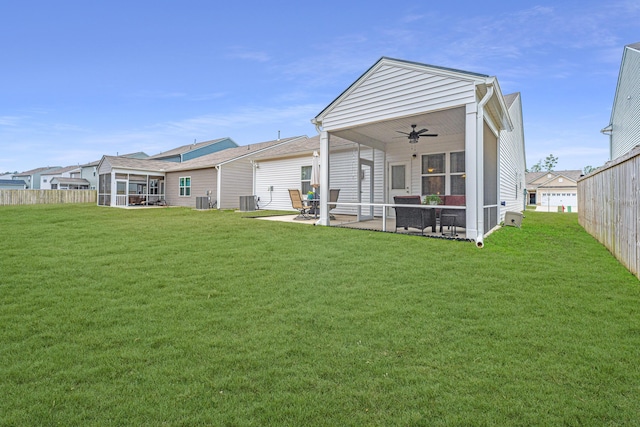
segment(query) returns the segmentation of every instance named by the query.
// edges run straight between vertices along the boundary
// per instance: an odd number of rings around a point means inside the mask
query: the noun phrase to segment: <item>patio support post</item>
[[[321,192],[320,207],[320,218],[316,224],[319,225],[330,226],[329,211],[329,187],[330,183],[329,174],[329,154],[330,140],[329,133],[323,129],[320,133],[320,162],[321,166],[320,171],[320,184]]]
[[[117,199],[117,189],[116,174],[114,170],[112,169],[110,173],[111,175],[111,194],[110,192],[111,197],[110,206],[113,207],[117,206],[116,197]]]
[[[476,159],[477,155],[477,104],[474,102],[466,105],[465,138],[465,142],[466,172],[467,178],[465,183],[466,187],[466,226],[467,238],[476,239],[478,232],[477,227],[478,203],[478,188],[476,181],[481,173],[478,172]]]

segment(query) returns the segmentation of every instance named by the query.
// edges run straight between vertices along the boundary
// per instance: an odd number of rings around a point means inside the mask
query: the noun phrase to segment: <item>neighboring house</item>
[[[224,150],[230,148],[239,147],[230,137],[223,138],[197,143],[186,145],[169,150],[149,157],[152,160],[161,160],[173,162],[183,162]]]
[[[81,169],[80,174],[80,178],[86,180],[89,184],[89,189],[93,190],[97,189],[97,169],[99,162],[99,160],[93,162],[85,164],[80,166]]]
[[[54,167],[42,167],[26,171],[18,174],[14,174],[12,179],[22,180],[26,182],[27,186],[27,189],[40,189],[41,177],[43,173],[51,172],[61,168],[59,165]]]
[[[361,203],[363,212],[358,219],[366,219],[376,214],[374,209],[366,209],[376,203],[392,203],[395,195],[425,195],[432,194],[464,196],[466,216],[466,236],[482,247],[484,235],[499,224],[505,214],[501,206],[516,206],[522,211],[524,204],[524,191],[515,190],[524,187],[524,143],[519,95],[514,95],[509,106],[502,93],[496,77],[470,72],[383,57],[312,120],[320,133],[321,164],[330,164],[333,153],[332,138],[337,136],[357,144],[354,202]],[[335,188],[335,183],[327,168],[321,168],[321,188]],[[327,197],[321,201],[320,225],[330,225]],[[416,138],[410,134],[413,129],[439,136]],[[371,153],[368,159],[361,153]]]
[[[622,59],[612,110],[610,124],[601,131],[609,136],[610,142],[610,160],[616,159],[627,153],[640,143],[640,42],[625,46]]]
[[[98,191],[97,204],[101,206],[114,206],[123,207],[142,204],[155,204],[165,199],[165,172],[176,163],[165,161],[133,158],[118,156],[108,156],[104,155],[97,166],[98,180]]]
[[[40,189],[46,190],[49,189],[89,189],[90,185],[89,181],[80,178],[81,174],[81,166],[69,166],[57,169],[53,171],[48,171],[41,174]]]
[[[615,257],[640,279],[640,211],[638,203],[640,168],[640,42],[624,46],[618,81],[614,98],[610,123],[602,132],[609,135],[610,159],[607,163],[578,181],[578,190],[580,206],[579,221],[581,226],[612,252]]]
[[[81,178],[59,177],[56,176],[51,179],[51,189],[64,190],[90,190],[90,183],[86,180]]]
[[[504,219],[505,212],[512,211],[518,212],[526,208],[527,200],[526,182],[524,170],[526,170],[526,162],[524,142],[524,134],[523,119],[521,97],[520,93],[505,95],[505,102],[514,127],[513,131],[502,131],[500,145],[500,189],[501,211],[500,216]]]
[[[20,190],[27,189],[27,185],[25,181],[20,179],[21,180],[15,179],[0,179],[0,189],[15,190]]]
[[[281,146],[287,145],[298,140],[306,140],[307,136],[300,136],[230,148],[176,165],[166,173],[167,191],[167,203],[170,205],[196,207],[196,197],[210,197],[211,201],[216,202],[217,209],[231,209],[240,207],[240,196],[255,196],[254,176],[255,158]]]
[[[270,149],[304,137],[297,137],[229,148],[179,163],[171,160],[141,159],[132,159],[113,156],[103,156],[98,166],[98,205],[123,207],[133,205],[154,204],[160,201],[172,206],[196,207],[197,197],[208,197],[212,202],[216,202],[216,207],[227,209],[239,207],[240,196],[253,196],[253,157]]]
[[[528,205],[537,205],[537,210],[555,212],[564,208],[564,212],[577,212],[578,209],[577,184],[578,179],[582,176],[582,171],[578,170],[566,170],[564,171],[530,172],[526,174],[526,186]]]

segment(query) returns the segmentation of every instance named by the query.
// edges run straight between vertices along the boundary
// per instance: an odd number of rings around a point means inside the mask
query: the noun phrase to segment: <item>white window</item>
[[[184,197],[190,196],[191,192],[191,177],[180,177],[179,180],[179,195],[182,196],[186,196]]]
[[[466,194],[465,151],[459,152],[429,154],[423,155],[421,172],[422,176],[422,195],[428,195],[432,194],[443,195],[447,194],[454,195],[462,195]]]
[[[310,183],[311,179],[312,171],[312,166],[302,166],[301,169],[301,191],[303,195],[306,195],[309,191],[313,191]]]

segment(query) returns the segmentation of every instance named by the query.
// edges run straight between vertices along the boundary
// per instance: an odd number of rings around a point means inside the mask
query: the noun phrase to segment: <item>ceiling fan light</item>
[[[410,136],[409,139],[409,143],[414,144],[418,142],[418,138],[416,137]]]

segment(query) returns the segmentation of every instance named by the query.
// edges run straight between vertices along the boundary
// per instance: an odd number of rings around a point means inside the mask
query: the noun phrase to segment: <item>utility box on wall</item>
[[[240,201],[240,211],[254,211],[256,210],[255,205],[255,196],[251,195],[252,196],[240,196],[239,203]]]
[[[506,212],[505,215],[504,224],[507,226],[514,226],[520,228],[521,226],[523,214],[519,212]]]

